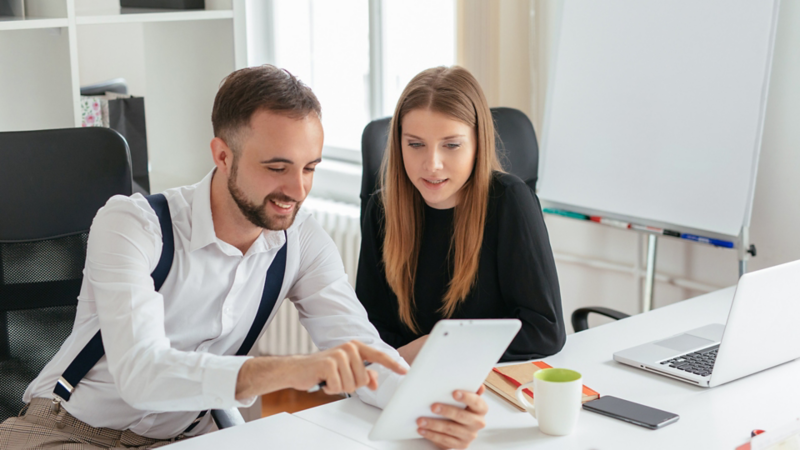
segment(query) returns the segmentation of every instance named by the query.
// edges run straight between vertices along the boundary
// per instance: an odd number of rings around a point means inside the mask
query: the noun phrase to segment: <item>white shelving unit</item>
[[[145,98],[151,185],[152,192],[198,181],[213,166],[208,143],[213,136],[210,117],[213,100],[222,79],[235,69],[245,67],[247,58],[246,39],[245,0],[206,0],[208,10],[147,10],[123,8],[119,14],[97,15],[76,14],[76,0],[25,0],[26,10],[36,13],[31,17],[0,17],[0,131],[31,130],[80,126],[80,86],[120,77],[127,79],[130,94]]]
[[[122,8],[120,15],[77,16],[76,21],[78,25],[95,24],[129,23],[163,22],[184,21],[205,20],[228,19],[233,18],[233,10],[200,10],[176,11],[162,10],[162,11],[131,8]]]
[[[57,18],[38,18],[28,19],[9,16],[0,16],[0,31],[33,29],[54,28],[63,28],[68,26],[68,22],[66,18],[61,19]]]

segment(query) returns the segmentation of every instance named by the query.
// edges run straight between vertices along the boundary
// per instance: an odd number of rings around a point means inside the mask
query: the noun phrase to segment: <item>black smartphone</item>
[[[657,429],[675,422],[679,419],[678,415],[625,400],[612,396],[603,396],[595,400],[584,403],[582,408],[594,412],[651,429]]]

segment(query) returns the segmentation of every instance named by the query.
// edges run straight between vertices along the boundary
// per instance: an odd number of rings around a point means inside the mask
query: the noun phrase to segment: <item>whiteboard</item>
[[[779,0],[565,0],[552,75],[543,133],[539,195],[544,202],[572,206],[574,211],[593,211],[647,225],[670,226],[677,230],[707,231],[717,235],[738,236],[743,225],[749,226],[767,97]]]

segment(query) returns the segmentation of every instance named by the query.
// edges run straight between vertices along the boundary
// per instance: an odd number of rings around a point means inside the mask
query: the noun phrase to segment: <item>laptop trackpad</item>
[[[696,349],[700,347],[707,346],[714,343],[714,341],[687,334],[683,334],[678,336],[656,342],[654,344],[681,352],[685,352],[691,350]]]

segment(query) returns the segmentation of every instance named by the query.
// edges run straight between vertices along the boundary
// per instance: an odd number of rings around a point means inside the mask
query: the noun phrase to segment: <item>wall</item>
[[[457,64],[468,68],[482,85],[488,102],[493,106],[499,105],[517,108],[531,116],[536,106],[533,100],[532,92],[530,50],[531,10],[528,0],[485,1],[481,0],[459,0],[457,4]]]
[[[74,126],[70,68],[68,32],[66,28],[3,30],[0,34],[0,132],[7,131],[33,130],[45,128],[62,128]]]
[[[125,23],[121,24],[107,24],[87,26],[81,26],[77,31],[78,44],[79,76],[81,86],[97,83],[120,77],[124,77],[128,86],[128,93],[137,96],[144,96],[147,92],[144,62],[144,48],[143,25],[136,23]],[[107,38],[114,35],[114,39]]]
[[[499,2],[484,2],[477,0],[460,0],[459,5],[459,63],[472,71],[481,82],[491,106],[513,106],[527,113],[539,133],[545,108],[549,70],[557,32],[560,0],[511,0]],[[758,256],[750,260],[751,271],[800,258],[800,236],[796,231],[800,222],[800,126],[800,64],[800,28],[789,26],[800,22],[800,2],[782,2],[775,48],[775,53],[751,226],[751,240],[758,247]],[[558,268],[565,314],[569,315],[576,308],[590,305],[611,307],[631,314],[638,312],[642,293],[642,273],[646,238],[636,233],[548,215],[546,219]],[[737,256],[736,252],[662,237],[658,246],[657,269],[659,276],[655,286],[654,306],[659,307],[698,295],[709,290],[735,284],[738,276]],[[603,323],[602,319],[590,323]]]

